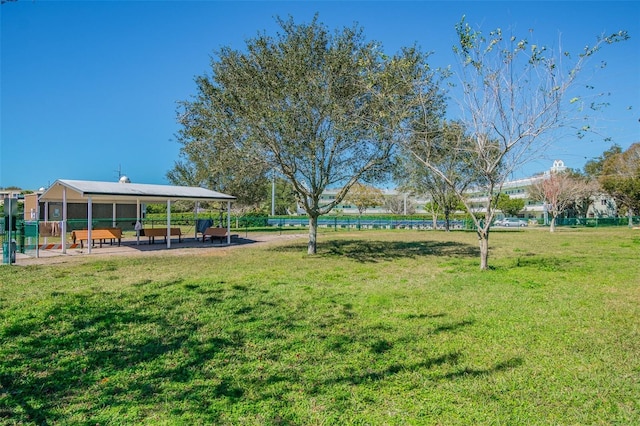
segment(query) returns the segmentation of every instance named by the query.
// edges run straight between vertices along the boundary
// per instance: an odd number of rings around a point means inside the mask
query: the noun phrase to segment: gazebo
[[[130,183],[124,176],[119,182],[108,182],[58,179],[38,197],[40,202],[57,202],[62,203],[62,217],[61,230],[62,236],[66,235],[67,221],[67,203],[87,203],[87,227],[89,238],[91,238],[92,220],[92,203],[110,203],[114,205],[114,213],[116,204],[121,203],[136,204],[136,222],[140,221],[141,215],[140,206],[144,203],[166,203],[167,213],[167,236],[166,240],[167,248],[170,248],[171,240],[170,236],[171,224],[171,205],[173,201],[183,200],[199,202],[204,201],[227,202],[227,244],[230,244],[230,210],[231,202],[235,201],[236,197],[200,187],[195,187],[149,184],[138,184]],[[62,250],[66,254],[66,244],[63,240]],[[87,244],[89,254],[91,251],[91,243]]]

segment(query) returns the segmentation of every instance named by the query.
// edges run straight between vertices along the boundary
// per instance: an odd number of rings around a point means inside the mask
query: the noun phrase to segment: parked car
[[[505,219],[497,220],[494,222],[494,226],[511,227],[524,227],[528,226],[528,224],[525,220],[517,218],[503,218]]]

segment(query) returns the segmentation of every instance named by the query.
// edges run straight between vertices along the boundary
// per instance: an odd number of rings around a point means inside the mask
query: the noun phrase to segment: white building
[[[554,173],[565,172],[567,168],[562,160],[555,160],[550,169],[542,173],[529,177],[505,182],[501,191],[513,198],[524,199],[525,205],[519,216],[525,219],[543,219],[545,214],[544,202],[529,199],[529,190],[531,186]],[[400,198],[406,207],[405,212],[414,211],[419,214],[429,214],[425,209],[425,205],[431,201],[429,197],[417,197],[394,190],[382,190],[384,198]],[[587,216],[591,218],[596,217],[615,217],[616,213],[615,202],[608,196],[602,194],[593,197]],[[473,206],[477,206],[477,211],[482,212],[484,203],[486,199],[487,193],[470,193],[470,200]],[[343,201],[333,211],[347,214],[359,214],[358,209],[347,201]],[[366,210],[364,214],[388,214],[391,212],[384,206],[376,206]],[[321,200],[329,202],[334,199],[338,191],[337,189],[328,189],[321,195]]]

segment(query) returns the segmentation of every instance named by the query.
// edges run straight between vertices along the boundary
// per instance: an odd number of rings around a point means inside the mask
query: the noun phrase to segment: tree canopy
[[[308,24],[296,24],[291,20],[277,19],[282,31],[275,36],[261,34],[247,41],[246,49],[239,51],[224,46],[211,62],[211,75],[197,78],[198,95],[195,100],[183,102],[183,134],[188,135],[183,141],[183,152],[193,152],[187,164],[180,165],[186,176],[196,176],[206,166],[199,163],[200,156],[211,157],[207,161],[219,163],[214,155],[224,150],[230,152],[232,162],[240,156],[255,178],[265,169],[272,168],[292,184],[300,203],[310,220],[308,253],[316,253],[317,218],[337,206],[356,182],[372,179],[387,170],[399,127],[408,112],[404,100],[410,94],[415,74],[427,68],[426,56],[415,48],[405,48],[392,57],[384,54],[378,42],[366,41],[361,28],[345,28],[331,33],[316,17]],[[331,187],[341,188],[333,200],[321,201],[323,190]]]
[[[602,188],[614,198],[619,206],[623,206],[627,208],[630,222],[632,214],[640,212],[640,142],[633,144],[625,151],[608,156],[604,161],[602,167],[602,172],[599,178]]]
[[[237,199],[236,204],[242,207],[251,207],[255,208],[266,201],[268,193],[268,182],[269,164],[255,152],[245,150],[239,141],[233,127],[229,127],[228,119],[220,111],[221,106],[217,91],[207,77],[196,77],[197,94],[193,100],[181,102],[178,111],[178,121],[181,127],[177,134],[177,140],[181,144],[180,159],[175,162],[173,169],[168,172],[167,176],[170,182],[181,185],[199,186],[234,195]]]
[[[503,192],[498,196],[496,205],[497,209],[501,210],[505,215],[510,216],[517,216],[519,212],[523,209],[525,204],[524,199],[520,198],[513,198]]]
[[[354,205],[358,210],[360,216],[369,208],[383,205],[385,201],[383,193],[380,189],[360,183],[356,183],[351,188],[348,194],[345,198],[346,201]]]
[[[618,154],[622,153],[622,149],[618,144],[614,144],[601,155],[595,158],[591,159],[585,163],[584,170],[585,175],[593,178],[597,178],[602,175],[604,163],[611,157]]]

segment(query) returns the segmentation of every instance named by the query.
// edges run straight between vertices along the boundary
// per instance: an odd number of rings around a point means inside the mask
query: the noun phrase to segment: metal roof
[[[39,197],[39,201],[59,202],[63,201],[63,192],[66,187],[66,201],[73,203],[87,203],[89,196],[95,202],[102,202],[119,203],[128,202],[132,203],[138,201],[148,203],[157,203],[178,200],[211,201],[235,201],[236,197],[207,189],[198,187],[146,184],[140,184],[116,182],[106,182],[58,179]]]

